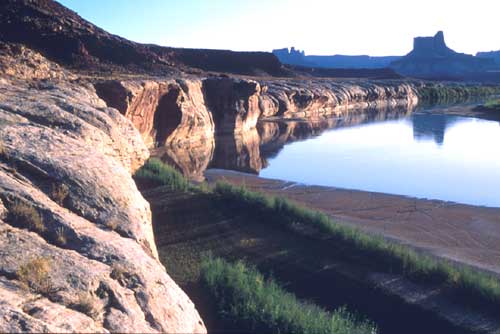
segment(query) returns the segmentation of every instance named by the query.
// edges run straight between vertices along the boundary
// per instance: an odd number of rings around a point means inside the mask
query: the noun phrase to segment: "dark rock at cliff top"
[[[136,43],[109,33],[87,21],[72,11],[52,0],[1,0],[0,5],[0,41],[23,44],[52,60],[69,67],[97,71],[121,71],[146,72],[158,74],[174,72],[179,70],[192,71],[191,67],[207,71],[225,72],[239,74],[283,76],[289,75],[275,56],[270,53],[260,52],[234,52],[226,50],[177,49]]]
[[[399,79],[403,77],[390,68],[325,68],[309,67],[294,65],[285,65],[288,68],[298,75],[306,77],[307,76],[323,78],[362,78],[379,80],[377,79]]]
[[[495,69],[496,65],[493,59],[487,58],[481,58],[466,54],[458,53],[447,47],[444,38],[444,33],[441,31],[432,37],[416,37],[414,40],[414,47],[412,51],[404,57],[391,63],[390,67],[399,73],[405,75],[424,78],[441,79],[462,79],[482,73],[486,73],[491,70]]]

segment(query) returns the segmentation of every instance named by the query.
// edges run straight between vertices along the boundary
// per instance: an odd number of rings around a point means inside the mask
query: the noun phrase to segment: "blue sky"
[[[497,16],[500,11],[500,0],[421,0],[417,1],[397,0],[254,0],[95,0],[58,0],[64,5],[72,9],[86,19],[112,33],[140,42],[179,47],[270,51],[274,48],[292,46],[306,50],[306,54],[350,54],[395,55],[405,54],[411,50],[413,37],[432,35],[438,30],[444,30],[447,44],[456,51],[470,53],[481,51],[500,50],[500,21]]]

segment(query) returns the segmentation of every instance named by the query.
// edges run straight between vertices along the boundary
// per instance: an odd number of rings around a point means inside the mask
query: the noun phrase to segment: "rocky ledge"
[[[158,259],[151,223],[150,208],[137,189],[131,175],[148,158],[149,153],[138,131],[118,110],[108,107],[97,95],[93,86],[80,80],[35,52],[20,46],[2,46],[0,50],[0,244],[0,332],[159,332],[204,333],[206,329],[192,302],[168,275]]]
[[[399,81],[341,81],[314,79],[258,80],[224,77],[170,79],[99,80],[95,84],[97,94],[110,106],[115,108],[132,121],[150,147],[170,145],[174,143],[206,141],[211,145],[214,134],[241,134],[255,129],[259,120],[274,119],[313,119],[321,117],[347,117],[353,114],[363,112],[368,108],[385,110],[394,107],[410,107],[416,105],[418,101],[416,84]]]
[[[417,90],[419,84],[402,81],[341,81],[314,79],[277,79],[269,80],[237,78],[225,76],[203,78],[185,76],[177,79],[144,78],[140,79],[101,79],[94,82],[97,94],[111,107],[115,108],[132,121],[150,148],[158,148],[154,154],[176,166],[188,177],[200,181],[204,179],[203,172],[213,160],[219,161],[218,168],[231,168],[251,172],[260,170],[263,163],[259,157],[259,136],[256,124],[266,120],[289,120],[298,119],[322,123],[326,118],[350,120],[366,114],[368,109],[384,115],[393,110],[411,110],[418,102]]]

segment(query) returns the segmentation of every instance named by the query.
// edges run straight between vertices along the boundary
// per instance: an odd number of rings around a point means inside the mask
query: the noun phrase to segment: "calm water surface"
[[[500,123],[468,117],[462,117],[429,112],[416,112],[408,118],[371,123],[353,127],[326,131],[321,135],[304,141],[287,144],[275,157],[268,159],[268,166],[260,172],[260,176],[311,184],[412,196],[420,198],[436,199],[476,205],[500,207]]]

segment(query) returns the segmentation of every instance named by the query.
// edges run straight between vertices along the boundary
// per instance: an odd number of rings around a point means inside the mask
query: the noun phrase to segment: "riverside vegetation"
[[[465,101],[471,98],[480,97],[485,97],[497,94],[500,94],[500,86],[482,86],[474,85],[452,84],[427,83],[418,88],[417,92],[420,100],[427,104],[442,103],[451,103],[457,101]]]
[[[267,279],[254,268],[246,266],[243,262],[230,263],[220,258],[205,257],[201,266],[201,276],[204,284],[215,299],[220,313],[252,332],[273,333],[343,333],[348,334],[377,333],[376,327],[368,322],[358,322],[347,312],[342,308],[330,313],[313,304],[299,301],[293,294],[287,292],[272,279]]]
[[[492,99],[487,101],[484,106],[488,109],[498,111],[500,111],[500,99]]]
[[[239,213],[246,212],[260,221],[311,238],[310,230],[314,230],[311,237],[321,239],[327,238],[332,251],[337,252],[348,261],[372,268],[378,271],[401,275],[415,282],[445,289],[450,297],[467,306],[487,308],[491,311],[500,305],[500,282],[495,276],[420,253],[410,248],[338,223],[323,213],[307,209],[297,205],[284,198],[274,197],[251,191],[243,187],[220,182],[211,188],[192,185],[176,170],[156,159],[150,159],[135,176],[138,183],[150,183],[187,192],[197,193],[212,197]],[[229,293],[244,293],[236,290],[244,285],[229,286],[230,281],[221,277],[230,274],[229,264],[206,260],[196,265],[202,268],[201,278],[206,281],[211,266],[218,266],[217,271],[222,271],[220,279],[216,284],[218,289],[225,285]],[[224,304],[229,297],[218,290],[214,297],[228,307],[224,314],[237,318],[245,316],[229,304]],[[243,269],[241,264],[235,264],[243,274],[255,275],[255,269]],[[245,294],[245,298],[259,298],[256,296]],[[247,325],[256,326],[256,321],[250,323],[247,318]],[[284,298],[284,302],[290,299]]]

